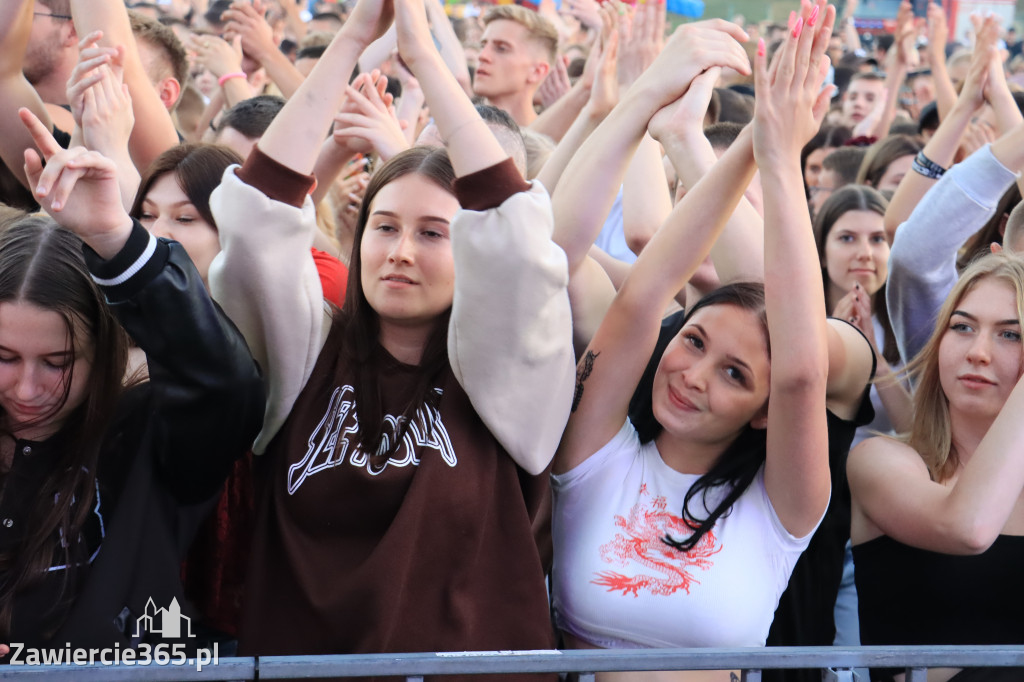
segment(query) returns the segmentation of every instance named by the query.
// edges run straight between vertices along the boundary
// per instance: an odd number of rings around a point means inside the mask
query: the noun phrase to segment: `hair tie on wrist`
[[[243,72],[239,71],[225,74],[218,78],[218,85],[222,87],[228,80],[235,78],[239,78],[246,79],[247,75]]]

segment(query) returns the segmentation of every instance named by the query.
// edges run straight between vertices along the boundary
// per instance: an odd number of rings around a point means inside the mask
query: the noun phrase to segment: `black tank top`
[[[885,536],[853,547],[862,645],[1024,645],[1024,582],[1021,578],[1021,568],[1024,564],[1024,537],[1000,535],[985,553],[969,556],[942,554],[912,547]],[[872,670],[872,679],[885,680],[894,671]]]

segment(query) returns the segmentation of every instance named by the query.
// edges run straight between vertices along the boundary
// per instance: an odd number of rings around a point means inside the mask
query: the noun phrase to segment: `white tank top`
[[[554,493],[553,531],[554,563],[552,574],[556,626],[593,645],[606,648],[763,646],[778,602],[796,562],[813,534],[797,539],[786,531],[767,498],[762,467],[747,490],[694,548],[685,554],[660,541],[667,534],[680,541],[691,535],[680,515],[685,494],[700,476],[677,472],[664,462],[653,441],[642,446],[629,420],[608,444],[570,472],[551,476]],[[713,509],[726,492],[721,488],[708,493],[707,508]],[[691,511],[701,518],[704,512],[698,497],[691,501]]]

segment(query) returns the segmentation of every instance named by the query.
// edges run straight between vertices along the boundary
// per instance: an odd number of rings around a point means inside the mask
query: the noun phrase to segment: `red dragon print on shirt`
[[[659,576],[640,574],[629,576],[612,571],[600,571],[591,583],[607,587],[609,592],[618,591],[638,597],[641,589],[656,595],[670,595],[681,589],[689,593],[691,584],[699,582],[690,571],[710,569],[713,565],[710,557],[722,550],[712,530],[707,532],[689,552],[682,553],[661,541],[667,534],[678,539],[691,534],[692,530],[681,517],[668,513],[666,497],[659,496],[648,502],[644,498],[650,497],[645,483],[640,489],[640,499],[631,509],[628,517],[615,515],[615,525],[621,529],[610,542],[600,547],[600,556],[605,563],[624,567],[637,563],[663,575]]]

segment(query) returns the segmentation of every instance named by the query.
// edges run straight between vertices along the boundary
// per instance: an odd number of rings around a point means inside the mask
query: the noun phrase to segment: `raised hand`
[[[620,85],[625,89],[632,85],[639,77],[654,61],[665,45],[666,6],[664,0],[652,0],[635,7],[629,22],[620,22],[620,28],[625,27],[624,31],[620,30],[620,51],[618,75]]]
[[[715,66],[729,67],[743,74],[749,74],[751,70],[748,58],[740,43],[748,39],[746,33],[736,25],[720,19],[714,19],[680,26],[676,30],[650,68],[646,69],[631,89],[649,100],[656,110],[680,98],[695,77],[706,70]]]
[[[898,10],[897,21],[893,46],[896,60],[908,70],[915,70],[920,64],[920,60],[916,45],[917,28],[913,14],[912,6],[909,0],[902,0]]]
[[[834,86],[822,88],[830,62],[825,54],[835,17],[835,8],[819,0],[810,10],[801,13],[769,67],[766,62],[764,41],[759,42],[754,71],[756,92],[754,126],[754,148],[759,167],[764,168],[778,162],[798,161],[800,150],[818,130],[827,110]]]
[[[236,36],[229,42],[217,36],[203,34],[190,36],[187,47],[194,53],[197,62],[207,68],[212,74],[218,78],[228,74],[241,72],[242,58],[241,38]]]
[[[25,172],[34,197],[57,223],[76,234],[102,257],[108,259],[117,254],[125,244],[132,229],[132,221],[122,205],[115,163],[99,153],[80,147],[65,150],[61,148],[52,135],[29,110],[21,108],[19,115],[42,155],[34,149],[25,149]]]
[[[537,90],[537,95],[542,108],[547,108],[571,90],[571,85],[564,58],[558,56],[554,61],[554,65]]]
[[[566,8],[569,13],[576,18],[586,27],[593,30],[600,30],[602,23],[600,16],[600,5],[594,0],[566,0]]]
[[[682,97],[661,109],[651,120],[648,126],[648,131],[654,139],[661,141],[671,137],[702,136],[705,118],[710,104],[716,83],[721,73],[721,67],[712,67],[695,78],[686,92]]]
[[[617,104],[620,90],[617,76],[620,36],[616,29],[617,15],[610,2],[606,2],[601,11],[605,27],[594,42],[588,59],[584,74],[585,86],[590,88],[589,106],[593,114],[601,118],[607,115]]]
[[[948,39],[948,27],[944,7],[933,0],[929,0],[927,12],[927,23],[928,49],[932,60],[932,64],[937,63],[933,60],[940,60],[944,62],[946,58],[945,51]]]
[[[832,317],[844,320],[856,326],[865,336],[877,354],[877,349],[875,339],[875,332],[873,327],[871,298],[859,283],[855,283],[854,287],[838,301],[833,312]]]
[[[93,31],[85,36],[79,43],[79,59],[68,80],[66,93],[76,125],[81,126],[85,92],[103,77],[99,70],[99,66],[108,65],[114,70],[116,78],[120,81],[123,77],[123,61],[125,52],[123,46],[113,47],[104,47],[97,45],[103,36],[102,31]]]
[[[346,101],[342,110],[335,118],[334,140],[352,151],[363,153],[375,152],[384,162],[410,146],[390,104],[391,98],[385,92],[387,78],[374,71],[375,79],[371,76],[364,79],[358,84],[348,86],[346,90]]]
[[[273,29],[264,17],[261,7],[246,1],[236,1],[222,15],[222,20],[226,21],[224,33],[229,40],[237,35],[241,40],[241,47],[244,53],[262,63],[267,55],[278,49],[273,36]]]
[[[343,28],[346,34],[363,41],[363,46],[368,45],[383,35],[393,23],[395,11],[393,0],[358,0],[348,17]]]

